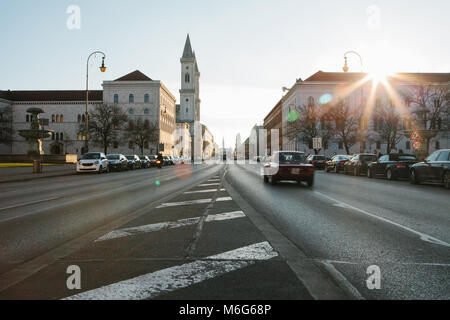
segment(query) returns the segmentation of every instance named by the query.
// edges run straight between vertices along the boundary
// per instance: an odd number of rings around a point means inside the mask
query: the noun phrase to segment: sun
[[[381,83],[385,83],[387,82],[387,78],[393,74],[393,73],[387,70],[385,70],[382,68],[375,68],[374,70],[370,71],[368,76],[377,84],[381,82]]]

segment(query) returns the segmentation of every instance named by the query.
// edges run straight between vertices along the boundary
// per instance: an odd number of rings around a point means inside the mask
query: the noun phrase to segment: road
[[[257,165],[205,165],[181,166],[97,175],[78,175],[0,184],[0,299],[327,299],[450,299],[450,241],[449,192],[439,186],[425,185],[414,186],[405,181],[390,181],[317,172],[314,188],[288,183],[272,186],[263,182]],[[381,288],[369,289],[366,283],[368,266],[377,266],[381,273]],[[68,266],[80,267],[82,288],[67,288]]]

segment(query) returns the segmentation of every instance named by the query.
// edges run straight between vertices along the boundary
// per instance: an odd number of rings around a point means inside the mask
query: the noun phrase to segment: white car
[[[95,172],[100,173],[105,172],[109,172],[109,164],[107,159],[104,153],[98,152],[92,152],[84,154],[82,157],[77,163],[77,173],[88,172]]]

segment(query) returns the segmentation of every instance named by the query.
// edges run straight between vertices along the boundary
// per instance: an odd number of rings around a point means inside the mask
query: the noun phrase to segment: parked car
[[[128,165],[128,161],[126,157],[124,155],[120,154],[108,154],[106,157],[108,161],[110,169],[110,170],[119,171],[127,170],[129,169]]]
[[[394,180],[398,178],[409,178],[410,174],[410,166],[418,162],[417,158],[413,155],[409,154],[388,154],[380,157],[377,161],[373,162],[368,165],[367,175],[369,178],[378,177],[385,177],[389,180]]]
[[[450,190],[450,149],[442,149],[434,152],[422,162],[417,163],[411,166],[411,172],[410,179],[411,183],[416,184],[423,182],[428,182],[443,183],[446,188]]]
[[[172,165],[176,164],[175,163],[173,156],[168,156],[169,160],[169,164]]]
[[[324,155],[311,155],[307,158],[306,163],[311,164],[317,169],[325,169],[326,164],[326,160]]]
[[[368,154],[357,154],[355,155],[344,164],[344,174],[352,174],[356,176],[367,173],[368,165],[373,162],[377,162],[377,156],[374,154],[366,153]]]
[[[164,166],[168,166],[171,165],[171,162],[168,156],[163,156],[163,164]]]
[[[152,155],[148,156],[150,162],[150,166],[152,167],[156,166],[157,156],[155,155]]]
[[[335,171],[333,172],[338,173],[344,169],[344,165],[350,158],[350,156],[346,155],[336,155],[332,157],[331,160],[327,161],[326,166],[326,172]]]
[[[150,168],[150,160],[147,156],[143,155],[140,155],[139,158],[141,162],[142,168]]]
[[[306,163],[306,157],[303,152],[291,151],[280,151],[274,153],[270,162],[266,163],[263,170],[264,178],[264,182],[270,182],[273,186],[279,181],[285,180],[301,182],[307,182],[308,186],[312,187],[314,183],[314,177],[315,169],[313,165]]]
[[[104,153],[98,152],[90,152],[82,156],[77,163],[76,169],[77,173],[88,172],[106,173],[109,172],[109,164],[107,159]]]
[[[126,155],[126,157],[128,161],[129,168],[132,170],[138,169],[142,168],[142,164],[140,158],[136,155]]]

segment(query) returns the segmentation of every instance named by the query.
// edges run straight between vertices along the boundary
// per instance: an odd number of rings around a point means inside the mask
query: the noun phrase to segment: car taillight
[[[340,164],[343,164],[347,161],[340,161]]]
[[[312,160],[313,165],[315,162],[316,164],[316,160]]]
[[[401,163],[395,165],[397,166],[395,167],[400,168],[404,168],[407,166],[404,164],[399,164]]]

